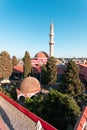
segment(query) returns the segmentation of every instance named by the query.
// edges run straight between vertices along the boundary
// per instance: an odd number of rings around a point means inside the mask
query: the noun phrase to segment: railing
[[[35,122],[36,122],[40,121],[42,126],[45,130],[57,130],[57,129],[42,119],[33,113],[28,110],[24,107],[19,104],[4,94],[0,92],[0,96],[2,97],[11,104],[19,110],[30,118]]]

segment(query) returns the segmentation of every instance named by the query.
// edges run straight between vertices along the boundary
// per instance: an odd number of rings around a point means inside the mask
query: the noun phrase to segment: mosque
[[[32,63],[34,74],[36,75],[35,77],[41,73],[41,67],[46,64],[47,61],[49,57],[53,56],[54,50],[54,25],[52,22],[50,26],[50,30],[49,37],[50,35],[49,48],[50,48],[49,51],[49,55],[45,52],[42,51],[36,54],[34,58],[35,59],[32,59],[31,63]],[[37,94],[41,91],[41,87],[39,82],[36,78],[32,77],[28,77],[26,78],[21,82],[19,86],[16,90],[17,91],[17,95],[18,101],[22,95],[23,96],[26,98],[27,97],[31,97],[36,94]],[[18,67],[20,66],[14,66],[15,73],[16,71],[17,73],[19,69],[22,74],[23,72],[23,64],[22,66]]]
[[[54,25],[52,22],[50,25],[50,30],[49,37],[50,35],[49,48],[49,55],[45,52],[42,51],[37,53],[32,61],[32,65],[34,66],[37,65],[41,66],[45,64],[46,64],[47,61],[49,57],[54,56]]]
[[[0,92],[0,106],[1,106],[0,110],[1,114],[0,121],[0,128],[1,130],[3,126],[4,128],[4,130],[10,129],[14,129],[13,128],[18,130],[22,128],[24,129],[28,128],[35,129],[36,125],[37,122],[40,121],[42,125],[42,130],[56,130],[56,128],[55,128],[37,116],[24,108],[24,107],[17,103]],[[40,92],[41,90],[40,84],[38,80],[36,78],[32,77],[26,77],[21,83],[19,87],[18,89],[17,87],[17,96],[18,100],[19,100],[21,96],[25,97],[31,97],[36,94]],[[50,35],[49,33],[50,38],[49,45],[49,55],[45,52],[42,51],[36,54],[34,59],[32,61],[33,68],[34,67],[45,65],[49,57],[54,56],[54,25],[55,24],[51,23],[50,28]],[[83,110],[80,116],[77,121],[76,126],[75,124],[74,130],[87,130],[87,106],[84,106]],[[19,72],[23,73],[23,68],[22,64],[20,68],[20,66],[15,66],[14,68],[15,72],[21,71]],[[16,117],[15,114],[15,113],[17,113]],[[4,118],[5,116],[6,118],[6,119]],[[38,72],[40,71],[39,69]],[[10,124],[9,122],[10,119]],[[23,112],[23,116],[22,114]],[[28,120],[27,118],[28,116]],[[25,119],[27,120],[24,120]],[[16,124],[17,123],[19,124]]]
[[[34,73],[41,73],[41,66],[45,65],[46,64],[49,57],[54,56],[54,34],[55,36],[54,31],[54,25],[52,22],[50,25],[50,31],[49,35],[50,39],[49,44],[49,54],[45,53],[47,52],[41,51],[36,54],[35,55],[33,59],[31,61],[33,68]],[[18,72],[18,71],[22,73],[23,73],[23,63],[21,60],[17,66],[14,66],[14,72]]]
[[[25,108],[8,97],[2,93],[0,92],[0,124],[0,129],[7,130],[9,129],[14,130],[12,129],[20,130],[18,129],[25,130],[29,129],[36,130],[56,130],[56,128],[55,128],[33,113],[29,111]],[[41,87],[39,81],[34,77],[25,77],[21,82],[17,89],[16,87],[18,101],[22,96],[22,99],[27,97],[31,97],[36,94],[40,92],[41,91]],[[32,60],[32,64],[34,67],[38,65],[38,66],[42,66],[42,65],[46,64],[47,61],[49,56],[53,56],[54,37],[54,27],[53,22],[50,26],[50,43],[49,41],[50,48],[50,52],[48,56],[48,54],[44,52],[40,52],[36,54],[34,59]],[[23,73],[23,64],[21,64],[13,67],[15,68],[13,69],[15,73]]]

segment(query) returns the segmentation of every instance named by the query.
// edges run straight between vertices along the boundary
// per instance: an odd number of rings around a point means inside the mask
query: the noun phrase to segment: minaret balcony
[[[54,33],[51,33],[48,35],[52,36],[53,35],[54,37]]]

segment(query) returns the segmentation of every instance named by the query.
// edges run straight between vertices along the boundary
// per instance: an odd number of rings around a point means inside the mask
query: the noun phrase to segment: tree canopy
[[[4,79],[8,79],[9,77],[12,73],[12,65],[10,57],[11,56],[7,53],[9,52],[4,51],[2,53],[1,51],[0,58],[0,73],[2,78]]]
[[[42,80],[43,85],[44,84],[49,83],[53,83],[57,81],[57,73],[56,60],[54,57],[50,57],[47,62],[46,66],[44,68],[43,66],[42,72],[42,76],[41,74]]]
[[[14,57],[13,55],[12,60],[12,67],[16,66],[18,63],[18,61],[15,55]]]
[[[32,73],[32,67],[30,55],[28,51],[27,52],[26,50],[25,55],[23,59],[24,65],[23,67],[24,71],[24,78],[28,76]]]
[[[75,96],[80,94],[84,92],[84,87],[81,81],[80,82],[79,73],[78,67],[74,61],[70,60],[69,61],[67,65],[67,69],[66,67],[65,73],[62,79],[62,85],[60,87],[61,92],[69,94],[72,96]]]
[[[46,66],[43,66],[42,70],[41,79],[41,83],[45,85],[49,82],[48,73]]]
[[[74,99],[66,94],[63,94],[59,92],[56,90],[51,90],[48,95],[47,94],[44,98],[44,95],[39,95],[39,98],[38,96],[33,98],[34,99],[30,99],[26,100],[26,104],[29,110],[30,110],[48,122],[57,128],[59,129],[57,130],[67,130],[67,128],[71,123],[71,125],[73,128],[75,124],[78,117],[79,117],[80,113],[80,107],[78,107],[78,106]]]
[[[84,106],[87,106],[87,94],[81,94],[79,95],[75,97],[74,97],[79,106],[80,106],[81,110],[82,110]]]

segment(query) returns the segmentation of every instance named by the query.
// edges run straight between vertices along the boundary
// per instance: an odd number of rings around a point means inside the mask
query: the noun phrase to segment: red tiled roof
[[[87,69],[87,64],[77,64],[80,66],[86,67]]]
[[[33,66],[33,72],[36,73],[41,73],[42,69],[40,66]]]
[[[87,107],[84,107],[82,113],[75,126],[74,130],[85,130],[85,123],[87,123]]]
[[[37,58],[48,58],[48,54],[46,52],[42,52],[42,51],[38,53],[34,56]]]
[[[14,71],[18,71],[22,73],[23,73],[23,65],[16,65],[18,66],[14,66],[13,69]]]
[[[40,91],[41,89],[39,81],[35,78],[33,77],[27,77],[21,82],[19,90],[25,93],[31,93]]]
[[[16,71],[23,73],[23,65],[16,65],[18,66],[14,66],[13,70]],[[34,73],[40,73],[41,72],[41,68],[38,64],[38,66],[34,65],[33,68]]]
[[[32,61],[32,65],[38,64],[38,60],[37,59],[33,59]]]

